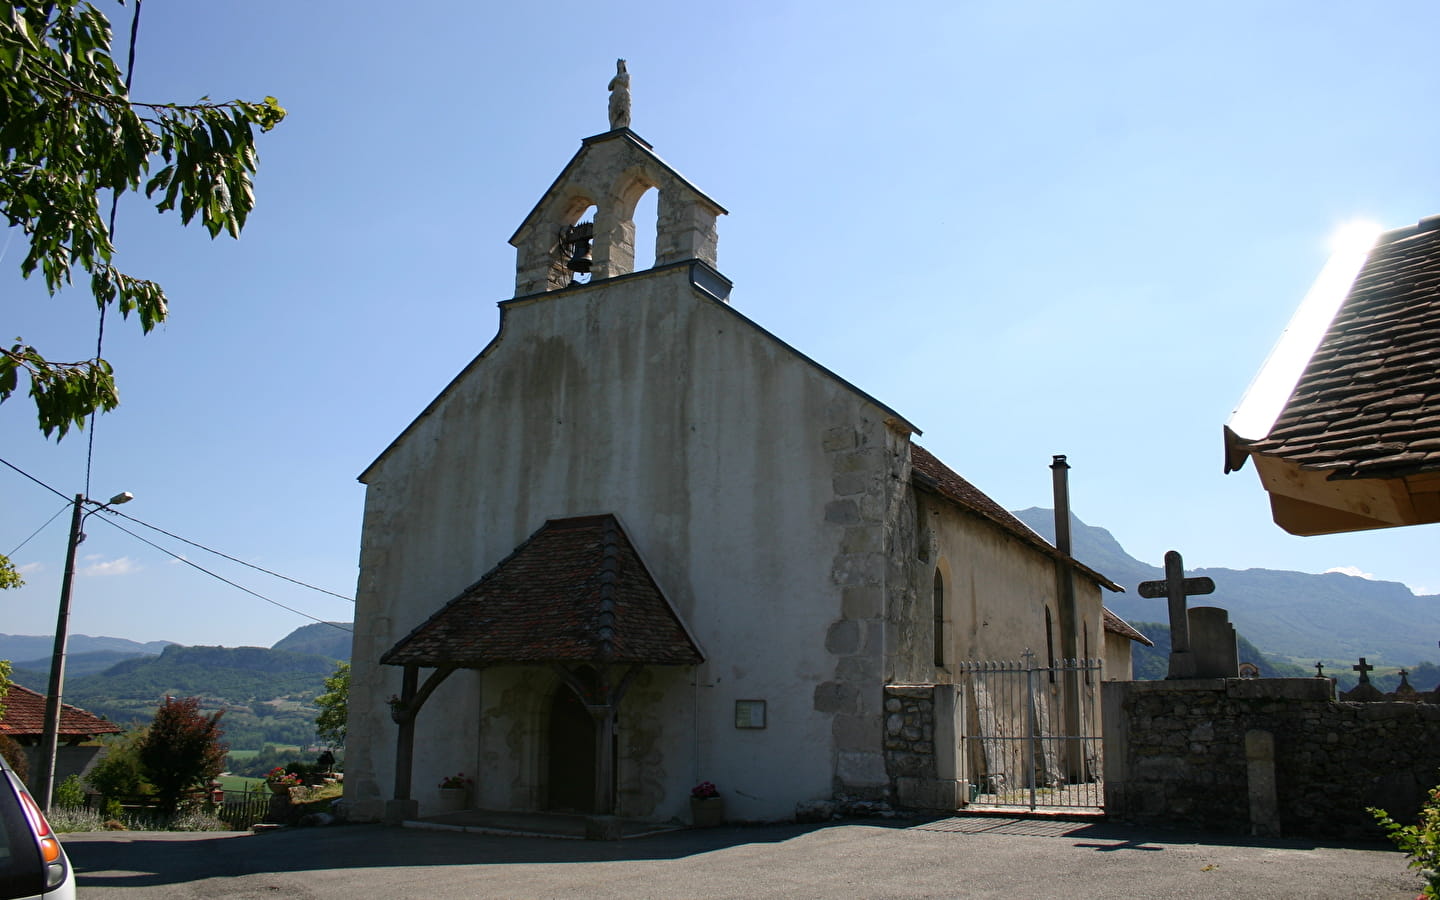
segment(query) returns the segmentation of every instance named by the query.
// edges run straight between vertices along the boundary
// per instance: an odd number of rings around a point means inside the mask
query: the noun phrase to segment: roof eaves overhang
[[[1116,634],[1129,640],[1153,647],[1154,642],[1108,608],[1102,606],[1103,631]]]
[[[1341,470],[1305,466],[1280,456],[1252,451],[1247,454],[1253,459],[1260,481],[1270,498],[1273,522],[1289,533],[1305,536],[1350,532],[1440,522],[1440,472],[1429,470],[1398,471],[1386,477],[1359,477]]]

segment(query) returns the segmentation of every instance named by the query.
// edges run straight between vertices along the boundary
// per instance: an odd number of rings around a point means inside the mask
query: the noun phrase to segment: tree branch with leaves
[[[316,731],[319,738],[333,747],[339,748],[345,746],[348,730],[348,697],[350,685],[351,663],[342,661],[331,676],[327,677],[324,682],[325,692],[316,697],[315,704],[321,710],[316,719]]]
[[[213,239],[223,231],[237,238],[255,204],[252,177],[257,169],[254,128],[269,132],[287,113],[272,96],[260,101],[146,103],[132,100],[119,68],[111,57],[112,32],[108,19],[90,3],[80,0],[0,1],[0,214],[11,227],[20,227],[30,246],[19,268],[26,279],[39,270],[51,295],[71,284],[74,268],[89,274],[90,292],[101,311],[115,305],[126,319],[133,313],[146,334],[167,316],[168,299],[158,283],[122,272],[113,265],[113,234],[101,214],[101,196],[143,191],[162,212],[178,208],[183,225],[198,217]],[[61,363],[49,359],[19,337],[8,348],[0,344],[0,404],[19,390],[23,373],[44,434],[63,437],[72,425],[81,428],[91,412],[113,410],[119,403],[112,366],[101,357]]]

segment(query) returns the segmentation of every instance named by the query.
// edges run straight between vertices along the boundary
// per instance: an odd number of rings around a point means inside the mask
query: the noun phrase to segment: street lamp
[[[55,767],[62,710],[62,693],[66,645],[68,637],[68,622],[77,547],[86,537],[82,529],[85,518],[108,507],[128,502],[134,498],[130,492],[121,492],[102,505],[78,493],[74,498],[71,522],[49,678],[45,723],[37,784],[41,793],[42,807],[46,814],[50,812],[53,795]],[[87,502],[95,507],[87,512],[82,509]]]

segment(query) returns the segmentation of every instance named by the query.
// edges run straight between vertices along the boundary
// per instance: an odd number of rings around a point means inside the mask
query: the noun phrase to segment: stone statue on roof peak
[[[631,119],[631,101],[629,89],[630,77],[626,68],[626,59],[617,59],[617,71],[607,87],[610,92],[609,105],[609,118],[611,131],[629,127]]]

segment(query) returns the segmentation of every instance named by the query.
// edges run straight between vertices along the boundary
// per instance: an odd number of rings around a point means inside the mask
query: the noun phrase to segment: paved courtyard
[[[1252,900],[1303,898],[1413,900],[1421,881],[1406,869],[1403,855],[1381,846],[1231,839],[1114,825],[1011,819],[966,818],[904,823],[857,822],[824,826],[781,825],[677,832],[613,843],[355,826],[244,834],[91,833],[67,836],[66,845],[79,873],[80,895],[90,900],[113,898],[380,898],[565,897],[606,898],[1107,898],[1243,897]]]

